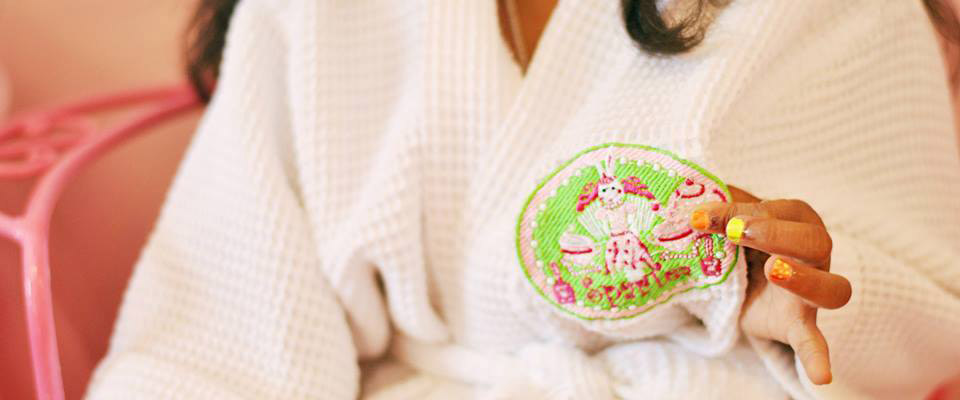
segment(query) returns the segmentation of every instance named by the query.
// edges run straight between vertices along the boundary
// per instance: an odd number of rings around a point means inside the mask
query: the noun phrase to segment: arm
[[[891,246],[882,247],[841,231],[833,231],[834,257],[832,271],[848,277],[854,287],[850,305],[836,310],[822,312],[817,321],[829,341],[834,373],[837,383],[874,398],[922,398],[939,384],[960,372],[960,348],[955,340],[960,334],[960,294],[937,283],[935,279],[921,271]],[[960,273],[960,255],[955,247],[931,254],[931,262],[936,257],[945,257],[947,262],[939,266],[945,275]]]
[[[814,240],[801,239],[797,222],[778,222],[767,217],[751,216],[745,205],[757,203],[735,203],[742,209],[737,214],[747,221],[742,243],[773,254],[768,261],[759,261],[757,269],[761,282],[751,277],[751,286],[759,284],[763,292],[755,302],[765,304],[746,307],[741,323],[753,346],[776,377],[797,398],[865,395],[870,398],[923,398],[937,385],[954,376],[959,370],[956,361],[960,354],[953,338],[960,333],[960,298],[948,288],[942,287],[881,247],[837,230],[831,232],[833,247],[830,273],[819,270],[822,266],[788,257],[787,269],[778,271],[773,261],[798,249],[819,247]],[[830,363],[836,378],[833,385],[814,387],[806,377],[829,376]],[[800,244],[789,249],[777,243],[781,238]],[[786,351],[774,341],[791,344],[795,351]],[[830,340],[829,360],[824,341],[824,336]],[[955,273],[957,267],[948,265],[945,272]],[[853,298],[844,278],[852,282]],[[808,319],[808,309],[816,320],[815,325]],[[811,304],[823,307],[818,314]],[[849,297],[852,302],[838,309]],[[783,320],[782,315],[797,314]],[[797,302],[801,297],[806,305]]]
[[[752,115],[731,113],[711,151],[719,155],[716,169],[722,176],[765,199],[798,198],[806,201],[821,215],[834,244],[829,270],[850,280],[853,290],[850,304],[836,311],[821,311],[816,320],[828,341],[834,384],[813,390],[791,353],[767,341],[753,341],[772,371],[796,398],[807,398],[820,392],[846,390],[871,398],[923,398],[938,382],[957,372],[958,346],[948,338],[960,333],[960,322],[956,318],[960,297],[960,167],[946,81],[932,27],[919,2],[888,2],[877,8],[862,3],[843,11],[858,17],[835,15],[836,20],[857,21],[846,27],[818,28],[812,24],[807,31],[819,32],[818,37],[799,40],[778,58],[771,58],[734,108],[752,111]],[[777,81],[778,91],[768,90]]]
[[[144,251],[131,280],[106,359],[100,364],[87,394],[92,398],[312,398],[345,399],[357,397],[358,379],[357,355],[343,312],[320,269],[306,213],[300,203],[291,170],[284,160],[291,156],[278,140],[290,134],[284,91],[284,48],[278,28],[256,2],[245,1],[239,5],[233,22],[219,88],[179,172],[153,236]]]

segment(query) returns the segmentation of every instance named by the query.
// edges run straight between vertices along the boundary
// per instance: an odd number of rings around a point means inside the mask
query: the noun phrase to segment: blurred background
[[[130,270],[153,223],[167,187],[200,113],[174,119],[122,146],[85,169],[66,189],[54,215],[51,231],[51,263],[57,330],[68,399],[80,399],[93,368],[105,352],[111,328]],[[8,103],[7,116],[115,91],[183,82],[183,32],[195,5],[195,0],[0,0],[0,71],[5,71],[10,96],[0,95],[0,110]],[[5,239],[0,239],[0,400],[33,399],[32,378],[26,339],[18,248]],[[19,214],[32,181],[0,182],[0,211]],[[124,115],[113,115],[102,122],[106,125]]]
[[[81,397],[95,365],[106,351],[110,331],[129,273],[156,217],[165,192],[199,116],[199,110],[166,123],[119,148],[83,170],[64,193],[54,214],[51,236],[51,262],[58,335],[67,395],[70,400]],[[0,118],[104,93],[182,82],[184,32],[197,0],[0,0]],[[0,239],[0,400],[33,398],[33,393],[22,301],[20,261],[16,246]],[[28,181],[0,182],[0,211],[16,214],[21,210],[32,182]],[[105,124],[124,116],[105,117]]]

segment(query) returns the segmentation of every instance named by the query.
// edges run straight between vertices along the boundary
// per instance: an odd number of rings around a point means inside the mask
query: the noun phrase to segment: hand
[[[816,384],[830,383],[832,379],[827,342],[816,324],[817,309],[821,307],[831,309],[845,306],[851,295],[851,285],[845,277],[829,272],[832,243],[831,238],[818,214],[807,204],[798,200],[780,200],[762,201],[747,192],[731,186],[733,203],[704,203],[691,214],[691,227],[697,231],[724,234],[735,243],[744,246],[749,276],[747,294],[740,320],[741,327],[747,335],[778,341],[792,347],[803,366],[810,381]]]

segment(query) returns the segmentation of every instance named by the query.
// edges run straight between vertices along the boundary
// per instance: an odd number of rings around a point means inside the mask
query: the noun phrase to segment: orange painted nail
[[[690,224],[693,229],[700,230],[705,230],[709,228],[709,217],[705,210],[695,210],[691,215],[690,220]]]
[[[790,279],[795,275],[795,271],[793,270],[792,266],[784,261],[778,258],[775,261],[771,269],[770,278],[776,281],[786,281]]]

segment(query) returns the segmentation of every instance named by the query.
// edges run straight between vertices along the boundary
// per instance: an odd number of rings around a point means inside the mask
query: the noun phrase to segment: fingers
[[[692,213],[690,217],[690,225],[694,230],[711,233],[723,234],[725,228],[730,220],[736,216],[769,216],[770,214],[760,206],[761,203],[711,203],[700,204]]]
[[[830,236],[816,212],[804,202],[796,200],[775,200],[756,203],[703,203],[690,215],[690,226],[697,231],[727,235],[732,242],[769,253],[781,254],[804,261],[808,264],[828,268],[832,245]]]
[[[742,202],[728,203],[714,202],[704,203],[698,206],[691,216],[691,227],[695,230],[712,233],[723,233],[724,229],[731,219],[737,216],[747,216],[764,217],[776,219],[822,225],[822,221],[818,214],[805,202],[798,200],[773,200],[758,202]]]
[[[831,383],[832,379],[828,347],[825,338],[817,327],[815,321],[816,315],[813,315],[798,322],[789,329],[787,339],[801,363],[810,381],[815,384],[820,385]]]
[[[750,193],[739,188],[733,185],[729,185],[728,188],[731,194],[733,202],[749,202],[753,203],[760,202],[761,199],[755,196]]]
[[[829,260],[832,249],[832,241],[826,229],[821,225],[768,218],[766,217],[738,216],[730,219],[725,229],[725,234],[734,243],[772,254],[780,254],[805,261],[817,265],[825,264]]]
[[[768,332],[776,340],[788,343],[794,350],[810,381],[815,384],[826,384],[832,382],[832,376],[827,342],[816,324],[817,307],[840,308],[848,302],[852,292],[850,283],[844,277],[828,272],[832,247],[832,241],[819,215],[807,203],[796,200],[780,200],[755,202],[755,197],[731,188],[735,203],[703,203],[690,215],[690,226],[697,231],[725,235],[732,242],[772,255],[764,264],[763,272],[768,281],[800,298],[776,295],[768,299],[777,299],[787,307],[776,314],[766,314],[768,326],[770,319],[783,321],[782,316],[787,322],[779,326],[787,328]],[[776,293],[768,290],[762,293]]]
[[[790,260],[784,259],[781,255],[776,255],[767,260],[764,268],[769,281],[785,289],[816,306],[829,309],[835,309],[846,305],[850,298],[852,291],[851,284],[845,277],[815,268]]]

